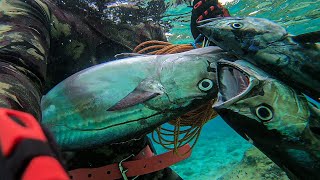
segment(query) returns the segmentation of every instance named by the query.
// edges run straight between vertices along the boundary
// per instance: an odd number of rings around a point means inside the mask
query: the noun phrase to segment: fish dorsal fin
[[[302,43],[315,43],[320,42],[320,31],[314,31],[316,32],[311,32],[294,36],[292,38],[295,42]]]

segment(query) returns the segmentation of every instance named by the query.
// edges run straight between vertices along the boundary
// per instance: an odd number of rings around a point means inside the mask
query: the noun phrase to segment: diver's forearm
[[[36,119],[41,120],[41,113],[40,104],[41,94],[40,89],[35,82],[36,78],[35,76],[31,79],[30,79],[16,67],[11,64],[4,62],[0,62],[0,107],[5,108],[13,109],[22,111],[27,112],[33,115]],[[32,77],[31,73],[29,77]],[[26,71],[28,70],[23,70]]]
[[[2,0],[0,3],[0,9],[1,13],[0,20],[0,107],[14,109],[30,113],[40,120],[41,116],[40,106],[40,102],[42,87],[45,82],[47,68],[47,58],[49,53],[50,43],[50,15],[48,7],[44,2],[44,0]]]
[[[2,60],[24,68],[35,74],[40,80],[44,80],[46,75],[46,68],[50,45],[50,20],[49,18],[50,14],[48,8],[42,0],[4,0],[0,2],[0,10],[2,14],[0,17],[0,59]]]

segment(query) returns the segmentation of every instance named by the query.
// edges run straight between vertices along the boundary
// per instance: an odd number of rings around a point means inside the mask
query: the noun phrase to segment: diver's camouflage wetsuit
[[[42,95],[58,83],[74,73],[90,66],[111,60],[116,53],[129,52],[140,43],[151,39],[166,40],[160,27],[152,22],[146,22],[144,18],[149,17],[151,10],[155,5],[158,13],[162,13],[165,9],[163,1],[156,0],[149,3],[145,9],[130,4],[114,8],[112,2],[100,1],[96,3],[87,3],[89,1],[77,0],[0,0],[0,107],[14,109],[30,113],[41,121],[40,99]],[[67,156],[68,162],[68,170],[80,167],[97,167],[118,162],[132,154],[137,154],[147,143],[145,137],[125,143],[110,145],[93,150],[72,153]],[[179,177],[169,178],[174,173],[168,168],[162,171],[139,177],[142,179],[174,179]]]

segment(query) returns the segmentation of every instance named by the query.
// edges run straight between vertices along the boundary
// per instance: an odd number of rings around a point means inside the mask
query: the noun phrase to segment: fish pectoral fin
[[[316,32],[311,32],[295,36],[292,37],[293,40],[298,43],[315,43],[320,42],[320,31],[314,31]]]
[[[160,95],[160,93],[154,92],[145,91],[140,89],[136,89],[133,91],[110,108],[106,111],[115,111],[120,110],[136,105],[147,101],[159,95]]]

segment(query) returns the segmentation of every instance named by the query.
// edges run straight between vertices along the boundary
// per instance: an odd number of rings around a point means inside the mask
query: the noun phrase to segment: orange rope
[[[172,148],[176,154],[178,148],[192,141],[193,141],[191,148],[192,149],[196,143],[200,135],[203,125],[211,119],[217,116],[217,113],[211,108],[215,101],[212,100],[186,113],[179,117],[168,122],[169,124],[173,125],[173,130],[168,129],[161,126],[157,127],[153,133],[152,132],[152,137],[154,141],[162,145],[165,149],[172,150]],[[175,45],[168,42],[158,41],[147,41],[138,45],[133,51],[135,53],[141,53],[161,55],[162,54],[170,54],[188,51],[195,48],[189,44]],[[181,126],[188,127],[187,129],[181,130]],[[157,137],[154,135],[157,134]]]
[[[167,46],[165,45],[152,45],[154,46],[150,46],[142,49],[137,52],[137,53],[142,54],[147,51],[151,50],[152,49],[161,49]]]
[[[153,41],[147,41],[140,44],[135,48],[134,47],[133,53],[148,54],[154,54],[158,55],[165,54],[171,54],[176,53],[183,52],[194,49],[192,45],[188,44],[174,45],[168,42],[161,41],[157,41],[151,40]]]
[[[188,51],[194,49],[193,46],[189,45],[179,45],[179,46],[172,48],[169,52],[168,50],[168,54],[170,54],[182,52]]]
[[[164,54],[169,54],[167,52],[173,48],[177,46],[178,45],[169,45],[164,48],[160,50],[155,54],[159,55]]]
[[[171,43],[162,41],[153,40],[151,41],[147,41],[140,44],[136,47],[134,48],[133,53],[137,53],[139,50],[140,49],[144,46],[157,45],[171,45]]]

